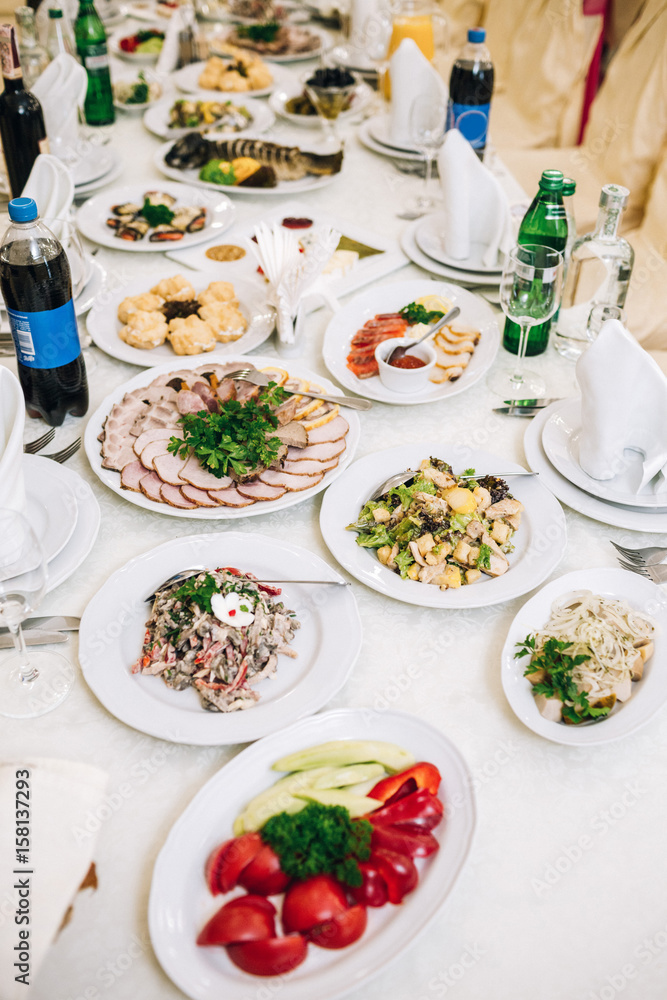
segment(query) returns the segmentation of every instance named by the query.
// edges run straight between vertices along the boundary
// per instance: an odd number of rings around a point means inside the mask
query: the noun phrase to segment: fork
[[[321,400],[359,410],[369,410],[373,405],[369,400],[343,396],[334,396],[306,391],[283,389],[291,395],[298,395]],[[236,379],[249,382],[257,386],[266,387],[271,380],[268,376],[249,368],[245,368],[226,374],[224,378]]]
[[[635,549],[627,548],[621,546],[610,540],[612,544],[621,555],[627,560],[640,566],[648,566],[662,563],[667,555],[667,547],[659,547],[655,546]]]
[[[151,603],[155,600],[157,593],[172,585],[182,582],[197,574],[205,571],[205,567],[197,567],[181,571],[166,580],[158,587],[154,593],[145,598],[145,603]],[[251,583],[264,584],[317,584],[341,586],[350,586],[349,582],[342,580],[252,580]]]
[[[642,565],[626,562],[619,558],[619,563],[622,568],[642,576],[657,584],[661,584],[667,582],[667,565]]]
[[[55,428],[51,427],[40,437],[24,445],[24,453],[31,454],[35,454],[41,450],[42,448],[51,443],[55,436]]]
[[[80,437],[79,437],[61,451],[43,456],[43,457],[51,459],[61,464],[65,463],[70,458],[80,449],[82,441]]]

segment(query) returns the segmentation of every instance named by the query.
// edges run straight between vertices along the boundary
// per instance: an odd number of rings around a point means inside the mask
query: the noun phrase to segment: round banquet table
[[[667,713],[660,712],[638,733],[609,745],[575,749],[547,742],[523,727],[507,704],[501,687],[500,654],[510,622],[526,598],[472,611],[431,610],[396,602],[352,581],[364,626],[363,649],[348,683],[326,708],[361,707],[409,712],[436,726],[456,744],[469,764],[478,806],[478,827],[469,860],[440,915],[408,950],[372,981],[349,994],[351,1000],[430,1000],[447,996],[463,1000],[609,1000],[622,992],[624,1000],[659,1000],[667,987],[666,827],[667,817]],[[182,1000],[183,995],[163,972],[152,951],[147,931],[147,904],[154,861],[170,829],[197,791],[240,747],[194,747],[167,743],[134,731],[112,717],[93,696],[79,673],[72,693],[54,713],[26,721],[4,720],[0,729],[0,756],[19,760],[34,754],[86,761],[109,772],[108,803],[95,850],[99,889],[79,894],[73,919],[53,944],[30,995],[35,1000]],[[525,465],[522,438],[529,421],[493,413],[497,401],[483,381],[452,399],[408,408],[377,404],[363,415],[358,458],[395,445],[440,438],[444,460],[448,443],[463,443]],[[189,533],[225,531],[229,521],[189,521],[144,511],[110,492],[95,478],[82,450],[67,464],[91,484],[102,509],[101,531],[91,554],[71,578],[47,596],[38,612],[79,615],[108,576],[136,554]],[[360,145],[354,125],[345,125],[345,171],[331,186],[298,197],[303,203],[396,238],[405,224],[396,214],[421,182]],[[617,565],[609,539],[632,545],[667,543],[667,538],[610,528],[565,507],[569,541],[562,561],[550,579],[576,569]],[[262,533],[306,547],[334,564],[318,529],[321,495],[285,510],[233,522],[234,531]],[[115,185],[142,180],[159,188],[160,176],[151,160],[161,141],[144,130],[140,117],[121,113],[108,133],[125,166]],[[98,255],[113,286],[145,274],[159,281],[163,257],[101,248]],[[91,413],[105,395],[139,371],[92,348],[96,366],[90,373]],[[549,396],[567,396],[574,387],[573,367],[551,350],[531,363],[547,376]],[[304,364],[325,376],[320,344],[331,313],[324,307],[308,317]],[[277,202],[255,196],[234,199],[238,222],[245,223]],[[266,136],[280,142],[306,142],[312,131],[278,122]],[[47,451],[57,450],[81,431],[85,422],[69,418]],[[383,282],[429,276],[409,263]],[[60,649],[77,663],[76,633]],[[259,979],[247,992],[258,1000],[270,995]],[[28,420],[26,441],[37,437],[45,425]],[[114,61],[118,75],[132,75],[133,66]],[[272,339],[257,350],[276,354]],[[288,980],[276,994],[290,997]]]

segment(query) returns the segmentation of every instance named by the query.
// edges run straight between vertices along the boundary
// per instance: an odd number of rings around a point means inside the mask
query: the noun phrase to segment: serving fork
[[[193,576],[205,571],[205,567],[200,566],[187,569],[173,575],[156,588],[155,592],[145,598],[145,603],[151,603],[155,600],[157,593],[177,583],[183,582]],[[253,580],[249,582],[260,584],[311,584],[345,586],[350,586],[349,582],[344,580]]]
[[[290,395],[298,395],[321,400],[357,410],[369,410],[373,405],[369,400],[351,397],[328,395],[321,393],[284,389]],[[266,387],[272,380],[266,375],[250,368],[244,368],[226,374],[224,378],[236,379],[248,382],[257,386]]]
[[[610,540],[611,543],[624,559],[638,566],[649,566],[662,563],[667,555],[667,547],[652,546],[648,547],[633,549],[622,546]]]

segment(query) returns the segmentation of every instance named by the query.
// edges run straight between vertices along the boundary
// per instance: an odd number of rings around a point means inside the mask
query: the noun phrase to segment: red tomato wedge
[[[207,923],[197,937],[197,944],[201,946],[222,945],[239,942],[267,939],[275,937],[275,906],[262,896],[246,895],[234,899],[222,906]]]
[[[269,845],[264,845],[251,861],[243,870],[238,879],[238,883],[250,892],[266,896],[276,894],[284,891],[291,880],[289,876],[285,875],[280,866],[280,860],[278,856]]]
[[[282,937],[274,937],[267,939],[231,944],[227,946],[227,951],[232,962],[244,971],[257,976],[274,976],[289,972],[303,962],[307,953],[307,941],[299,934]]]
[[[414,890],[418,882],[418,872],[411,858],[400,853],[381,848],[372,851],[370,862],[377,869],[384,879],[387,885],[389,902],[396,904],[400,903],[406,894]]]
[[[236,838],[232,838],[215,849],[208,858],[205,869],[207,883],[212,894],[226,893],[236,886],[240,875],[243,870],[262,849],[264,845],[258,833],[248,833]]]
[[[384,848],[412,857],[426,857],[438,850],[439,844],[436,838],[427,830],[413,832],[405,827],[374,825],[371,844],[373,848]]]
[[[357,904],[328,921],[310,930],[307,935],[309,940],[314,944],[327,949],[338,949],[346,947],[358,940],[364,933],[367,923],[366,906]]]
[[[348,908],[345,892],[339,883],[330,875],[322,874],[290,886],[285,895],[282,911],[282,920],[285,931],[307,931],[337,916]]]
[[[363,881],[361,886],[349,888],[350,893],[357,902],[374,907],[383,907],[388,901],[388,891],[386,882],[376,867],[369,862],[362,861],[358,864],[362,874]]]

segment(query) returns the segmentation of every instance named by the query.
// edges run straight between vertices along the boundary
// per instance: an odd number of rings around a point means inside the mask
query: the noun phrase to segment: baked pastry
[[[166,278],[161,281],[150,290],[155,295],[160,296],[167,301],[187,301],[195,298],[195,292],[193,287],[188,280],[181,275],[177,275],[170,278]]]
[[[200,307],[199,316],[211,327],[219,341],[226,342],[237,340],[245,331],[248,325],[247,320],[239,310],[237,304],[219,302],[215,302]]]
[[[119,335],[122,340],[131,346],[140,349],[151,349],[162,345],[166,340],[168,333],[168,327],[164,316],[159,312],[138,310],[130,315],[128,324],[120,330]]]
[[[129,323],[131,315],[139,311],[152,312],[160,310],[163,303],[163,298],[157,295],[150,293],[146,293],[139,295],[125,298],[120,304],[118,308],[118,318],[121,323]]]
[[[238,304],[233,284],[229,282],[221,281],[214,281],[209,284],[205,290],[200,293],[197,297],[198,302],[204,305],[226,302],[236,305]]]
[[[174,318],[168,325],[168,338],[175,353],[179,355],[193,355],[213,350],[216,344],[216,336],[210,325],[196,315],[192,315],[186,318]]]

